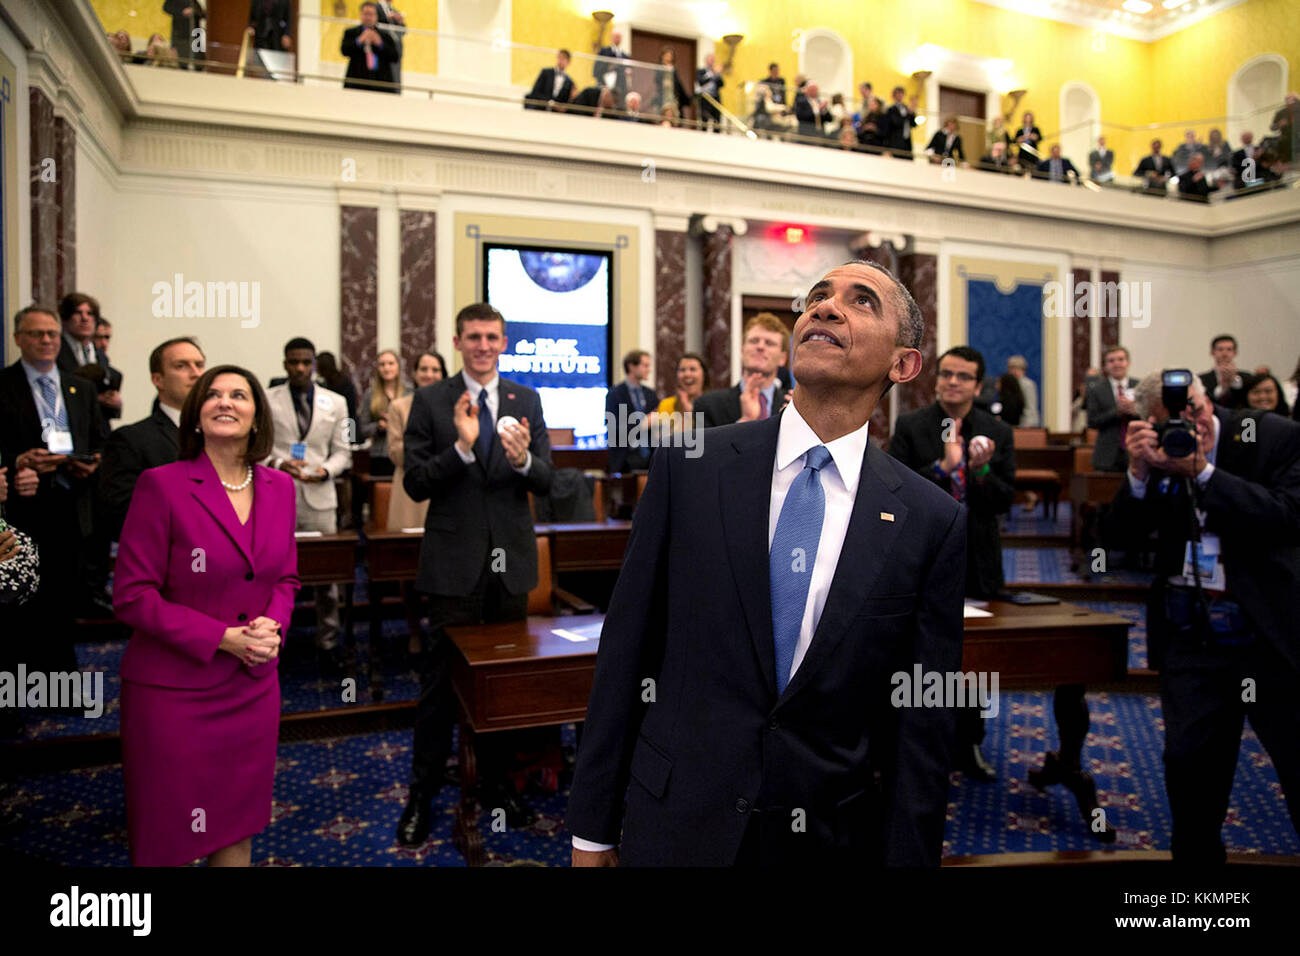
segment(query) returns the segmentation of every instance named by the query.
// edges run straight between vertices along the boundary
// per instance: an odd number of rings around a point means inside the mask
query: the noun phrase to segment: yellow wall
[[[407,35],[404,41],[401,65],[403,72],[433,74],[437,72],[437,38],[419,35]],[[437,0],[411,0],[395,4],[402,13],[408,28],[437,31]],[[321,23],[321,46],[320,57],[323,62],[346,63],[340,49],[343,34],[350,26],[340,23]],[[345,0],[347,10],[344,16],[352,21],[352,26],[359,22],[361,0]],[[319,0],[319,15],[329,17],[335,16],[335,0]],[[300,0],[305,6],[310,0]]]
[[[553,50],[569,49],[575,56],[594,53],[592,48],[597,34],[597,26],[589,13],[573,0],[514,0],[511,7],[512,25],[511,39],[516,43],[547,48],[552,52],[546,54],[517,51],[512,56],[511,81],[518,84],[532,83],[540,69],[554,65]],[[590,67],[582,68],[582,61],[577,61],[569,71],[580,89],[592,83]],[[589,9],[600,9],[599,3]],[[610,31],[606,28],[606,41]]]
[[[172,17],[162,11],[162,0],[92,0],[92,6],[96,12],[106,33],[112,33],[124,28],[132,37],[143,41],[156,32],[170,39],[171,35]]]

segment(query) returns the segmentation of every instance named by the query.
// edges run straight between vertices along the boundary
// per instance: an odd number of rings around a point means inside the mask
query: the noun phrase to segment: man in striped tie
[[[573,837],[574,865],[859,865],[938,866],[941,855],[954,717],[950,706],[895,706],[889,690],[899,672],[951,673],[960,669],[966,525],[960,503],[868,442],[868,422],[881,397],[895,383],[914,379],[921,369],[922,315],[904,286],[886,269],[859,260],[833,269],[811,289],[792,336],[797,389],[792,403],[756,420],[707,430],[697,458],[663,447],[654,458],[603,631],[566,822]]]

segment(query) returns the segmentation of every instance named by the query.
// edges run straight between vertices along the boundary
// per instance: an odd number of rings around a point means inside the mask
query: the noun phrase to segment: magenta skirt
[[[121,710],[122,754],[131,861],[134,866],[182,866],[261,832],[270,821],[281,702],[278,672],[254,679],[241,667],[223,684],[198,690],[155,686],[123,680]]]

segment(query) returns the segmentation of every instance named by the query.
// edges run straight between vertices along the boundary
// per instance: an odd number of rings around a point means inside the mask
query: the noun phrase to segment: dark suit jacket
[[[1003,173],[1019,172],[1019,168],[1012,157],[1008,154],[1004,154],[1001,165],[998,164],[992,154],[987,154],[979,160],[979,168],[988,171]]]
[[[1159,157],[1145,156],[1139,163],[1133,175],[1137,177],[1144,177],[1148,174],[1157,174],[1163,176],[1173,175],[1174,171],[1172,161],[1162,153]]]
[[[966,565],[966,594],[989,599],[1004,590],[1004,580],[998,516],[1009,512],[1014,496],[1015,465],[1013,432],[1011,427],[975,406],[963,421],[961,436],[967,442],[976,435],[988,436],[996,444],[989,471],[982,479],[967,475],[966,509],[968,516]],[[951,481],[947,476],[937,477],[932,464],[943,457],[943,422],[947,416],[939,402],[929,406],[901,416],[897,419],[890,444],[890,454],[950,495]]]
[[[632,448],[614,444],[613,440],[621,437],[611,433],[607,469],[612,474],[631,470],[648,468],[651,452],[651,448]],[[616,424],[630,418],[636,410],[628,385],[625,380],[607,392],[606,409],[607,416],[612,415]],[[654,390],[646,386],[641,386],[645,397],[643,410],[647,416],[656,410],[659,399]],[[620,415],[620,406],[626,406],[626,411]]]
[[[1022,126],[1010,134],[1012,142],[1017,145],[1017,160],[1023,166],[1036,167],[1038,157],[1026,151],[1022,151],[1018,148],[1024,144],[1015,141],[1027,131]],[[1040,130],[1037,126],[1031,126],[1028,131],[1033,138],[1025,141],[1038,152],[1042,139]]]
[[[1225,408],[1236,410],[1246,408],[1248,404],[1248,394],[1256,381],[1255,376],[1250,373],[1242,371],[1238,372],[1242,382],[1241,386],[1231,388],[1221,396],[1215,394],[1219,384],[1216,372],[1213,368],[1200,374],[1199,377],[1205,388],[1207,394],[1214,403]]]
[[[6,521],[40,539],[43,530],[63,527],[64,523],[52,511],[73,507],[81,534],[88,537],[91,533],[94,479],[75,479],[64,467],[41,477],[37,494],[28,498],[11,492],[5,506]],[[18,456],[32,448],[45,447],[39,412],[20,360],[0,371],[0,461],[11,469],[8,476],[11,486],[16,473],[12,468]],[[106,431],[94,388],[81,378],[60,372],[63,402],[66,409],[75,452],[89,454],[102,449]],[[65,491],[54,484],[58,472],[68,476],[71,488]]]
[[[1300,425],[1254,409],[1236,413],[1216,406],[1220,429],[1215,471],[1201,494],[1201,507],[1206,511],[1206,530],[1219,534],[1227,587],[1258,637],[1269,642],[1300,672],[1300,635],[1295,626],[1295,595],[1300,592]],[[1156,575],[1148,600],[1147,627],[1152,668],[1160,669],[1169,637],[1164,602],[1167,576],[1182,572],[1192,506],[1185,483],[1175,478],[1162,488],[1163,472],[1152,471],[1144,498],[1133,499],[1127,479],[1115,497],[1109,536],[1117,542],[1138,541],[1157,531]],[[1243,426],[1254,419],[1254,441],[1243,440]]]
[[[202,55],[193,50],[194,37],[192,31],[199,26],[201,21],[205,16],[205,9],[200,0],[164,0],[163,11],[172,16],[171,46],[175,49],[180,59],[195,58]],[[192,12],[190,16],[182,16],[182,10],[189,8]]]
[[[562,104],[567,104],[573,96],[575,84],[566,72],[564,76],[559,95],[554,95],[554,89],[556,70],[553,66],[540,71],[532,89],[525,98],[525,108],[532,109],[546,109],[547,102],[553,99]]]
[[[593,75],[599,87],[605,84],[604,75],[612,70],[615,74],[613,89],[617,92],[619,103],[627,90],[627,78],[624,71],[628,68],[628,64],[617,62],[621,60],[630,60],[630,55],[626,50],[622,50],[619,54],[615,54],[613,46],[605,46],[600,48],[593,66]]]
[[[727,389],[718,389],[705,392],[697,400],[693,411],[703,416],[702,420],[705,427],[710,427],[738,423],[742,413],[740,399],[743,383]],[[778,378],[773,395],[769,415],[773,417],[783,408],[785,392]]]
[[[60,350],[56,358],[56,365],[61,374],[75,374],[82,365],[80,360],[73,351],[66,338],[60,337]],[[96,361],[102,364],[105,360],[100,351],[95,349]]]
[[[868,443],[855,502],[835,575],[810,648],[783,694],[776,693],[767,518],[780,415],[756,424],[716,429],[693,461],[679,448],[662,448],[655,456],[602,632],[590,701],[565,823],[571,834],[620,846],[621,862],[628,865],[731,865],[749,826],[759,827],[763,865],[839,863],[937,866],[940,862],[954,717],[949,709],[890,707],[890,676],[898,671],[958,671],[961,658],[964,525],[955,502]],[[792,813],[806,812],[806,832],[792,832]],[[654,680],[654,703],[646,703],[645,679]]]
[[[396,86],[373,86],[366,83],[354,83],[349,80],[360,80],[389,83],[393,82],[392,66],[399,59],[399,42],[385,32],[376,28],[384,42],[374,49],[377,59],[376,70],[367,70],[365,48],[357,45],[357,39],[365,29],[359,25],[345,31],[341,44],[341,54],[350,61],[345,76],[344,88],[393,93],[399,92]]]
[[[888,148],[905,151],[910,153],[912,149],[911,132],[916,123],[916,115],[910,108],[906,108],[897,103],[892,103],[885,112],[884,145]]]
[[[800,135],[820,137],[824,137],[824,124],[833,118],[829,108],[824,106],[819,112],[814,112],[812,101],[801,91],[795,98],[794,109]]]
[[[176,461],[178,453],[178,429],[155,400],[151,416],[113,431],[104,448],[102,461],[98,473],[97,520],[108,540],[118,540],[138,478],[143,471]]]
[[[1208,176],[1209,170],[1207,166],[1202,168],[1202,178],[1198,181],[1193,178],[1194,174],[1189,170],[1180,175],[1178,185],[1178,191],[1181,198],[1192,200],[1208,200],[1209,194],[1218,187],[1211,185]]]
[[[1111,379],[1104,376],[1100,378],[1091,378],[1087,381],[1084,402],[1087,419],[1087,427],[1098,429],[1098,434],[1092,458],[1092,467],[1098,471],[1115,472],[1124,471],[1128,465],[1127,453],[1124,449],[1123,435],[1124,421],[1117,408]],[[1139,379],[1129,377],[1125,382],[1126,387],[1135,388]]]
[[[97,351],[98,362],[76,368],[72,373],[95,384],[97,395],[110,391],[120,391],[122,382],[122,373],[108,363],[107,354]],[[111,408],[101,405],[101,412],[106,420],[121,418],[121,408]]]
[[[265,10],[264,0],[250,0],[249,25],[254,27],[255,33],[254,46],[263,49],[282,50],[281,37],[292,36],[292,20],[290,0],[275,0],[269,15]]]
[[[1051,169],[1051,158],[1042,161],[1037,164],[1036,169],[1038,175],[1037,178],[1046,178],[1050,177]],[[1077,178],[1080,174],[1068,158],[1062,157],[1060,161],[1062,165],[1062,176],[1067,178],[1070,173],[1074,173]]]
[[[947,149],[947,137],[945,132],[941,130],[934,134],[928,145],[928,149],[943,157],[953,157],[965,161],[965,156],[961,136],[957,134],[954,138],[951,149]]]
[[[527,492],[541,497],[549,493],[552,477],[550,445],[539,394],[529,388],[500,378],[498,416],[511,415],[520,421],[529,418],[532,460],[528,475],[520,475],[508,464],[499,437],[494,437],[489,460],[466,464],[453,446],[458,438],[453,416],[455,403],[466,390],[463,375],[459,374],[415,391],[405,434],[405,471],[402,485],[413,501],[429,501],[416,584],[425,593],[457,597],[469,596],[488,562],[492,548],[504,548],[506,559],[502,580],[509,594],[528,593],[538,582],[536,538]]]

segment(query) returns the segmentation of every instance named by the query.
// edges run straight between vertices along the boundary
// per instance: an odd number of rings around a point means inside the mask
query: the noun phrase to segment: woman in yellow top
[[[695,400],[707,389],[709,382],[709,374],[703,358],[696,353],[689,352],[682,355],[678,362],[676,372],[677,386],[675,395],[664,398],[659,404],[656,411],[659,416],[671,415],[678,412],[682,418],[673,421],[682,421],[687,429],[692,428],[690,416],[693,411]]]
[[[386,414],[388,428],[387,451],[394,468],[389,501],[387,527],[389,531],[413,527],[424,527],[429,502],[414,502],[406,493],[403,486],[404,462],[404,434],[415,392],[409,391],[389,402]],[[403,602],[406,609],[409,635],[408,648],[411,654],[418,654],[421,646],[420,633],[421,601],[412,584],[408,582],[402,585]],[[446,377],[445,362],[437,352],[427,351],[416,357],[414,375],[416,388],[430,385]]]

